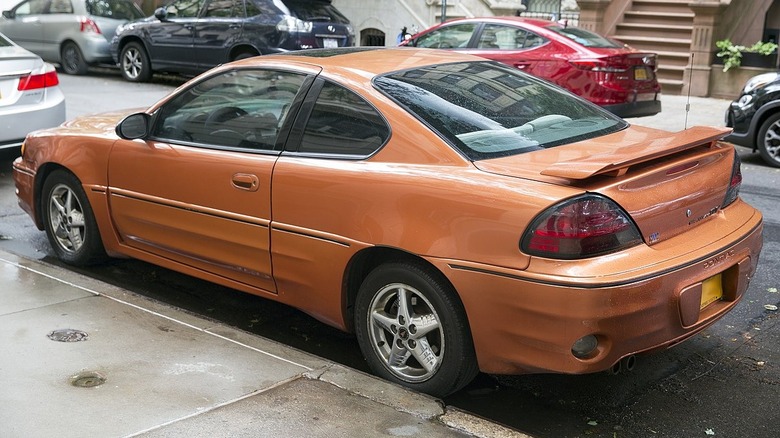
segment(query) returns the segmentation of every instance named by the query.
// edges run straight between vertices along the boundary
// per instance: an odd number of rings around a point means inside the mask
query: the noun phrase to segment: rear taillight
[[[563,202],[548,209],[533,221],[521,240],[521,249],[531,255],[562,259],[574,259],[594,256],[617,251],[641,243],[641,237],[637,228],[625,212],[614,202],[604,197],[596,195],[584,195]]]
[[[91,33],[102,34],[96,22],[88,17],[81,17],[80,22],[80,32],[85,33]]]
[[[741,159],[735,149],[734,154],[734,161],[731,174],[730,183],[723,203],[721,208],[724,208],[734,202],[738,197],[742,181],[741,164]]]
[[[20,91],[26,91],[56,86],[59,84],[57,73],[53,66],[47,64],[42,72],[33,73],[27,76],[20,78],[18,84],[17,89]]]

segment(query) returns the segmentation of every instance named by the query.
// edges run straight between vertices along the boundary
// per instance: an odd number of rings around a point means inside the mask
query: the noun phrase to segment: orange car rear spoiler
[[[689,149],[702,146],[712,147],[716,141],[729,134],[732,130],[728,128],[698,126],[679,132],[673,133],[650,140],[635,143],[620,147],[607,153],[597,154],[584,158],[552,164],[541,172],[542,175],[565,178],[575,180],[583,180],[598,175],[620,176],[626,173],[630,166],[655,159]]]

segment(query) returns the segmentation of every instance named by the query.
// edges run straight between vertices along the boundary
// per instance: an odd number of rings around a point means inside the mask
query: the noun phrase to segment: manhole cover
[[[83,372],[76,375],[71,378],[71,384],[76,387],[88,388],[100,386],[106,382],[106,378],[99,373],[91,371],[86,371],[88,372]]]
[[[74,342],[85,341],[88,337],[87,333],[79,330],[71,329],[59,329],[51,332],[47,335],[51,340],[61,342]]]

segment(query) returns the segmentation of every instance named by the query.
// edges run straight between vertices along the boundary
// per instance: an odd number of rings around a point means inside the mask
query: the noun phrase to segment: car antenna
[[[691,65],[690,73],[688,77],[688,81],[687,98],[685,108],[685,119],[684,130],[688,130],[688,116],[690,109],[690,101],[692,72],[693,64],[695,53],[691,53],[690,65]]]

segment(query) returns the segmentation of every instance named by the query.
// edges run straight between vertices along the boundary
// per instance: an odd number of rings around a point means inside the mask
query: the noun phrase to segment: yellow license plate
[[[636,68],[634,71],[634,79],[637,80],[647,80],[648,78],[647,72],[645,68]]]
[[[709,278],[702,283],[702,292],[700,305],[700,309],[703,309],[714,302],[719,300],[723,297],[722,277],[722,273]]]

